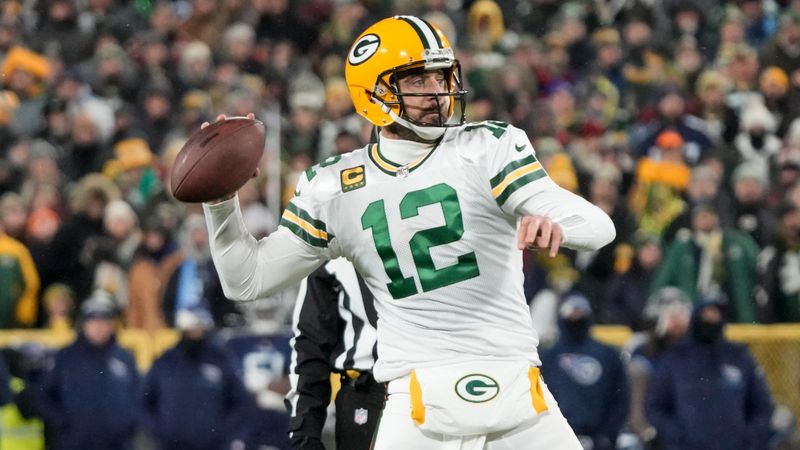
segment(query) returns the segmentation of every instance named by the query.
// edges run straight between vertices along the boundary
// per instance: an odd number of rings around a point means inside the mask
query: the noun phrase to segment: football
[[[231,117],[211,124],[205,128],[195,132],[180,150],[171,169],[170,179],[172,195],[182,202],[206,202],[226,196],[240,189],[255,173],[264,150],[265,128],[263,122],[243,117]]]

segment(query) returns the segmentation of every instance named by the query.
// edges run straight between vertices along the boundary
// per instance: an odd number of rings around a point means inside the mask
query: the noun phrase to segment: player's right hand
[[[525,216],[521,219],[518,231],[518,248],[521,250],[549,249],[549,257],[555,257],[563,240],[563,232],[560,225],[554,222],[549,218],[545,216]]]
[[[212,204],[216,204],[230,199],[234,197],[236,193],[235,192],[219,199],[213,200],[206,203]],[[215,122],[226,120],[227,116],[224,114],[220,114],[216,117]],[[206,121],[201,124],[200,129],[204,129],[210,125],[210,122]],[[245,116],[251,120],[255,119],[254,113],[249,113]],[[252,174],[255,179],[260,173],[260,169],[256,168],[256,171]]]

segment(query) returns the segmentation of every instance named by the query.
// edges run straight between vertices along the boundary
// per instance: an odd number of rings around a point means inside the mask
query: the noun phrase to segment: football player
[[[396,16],[376,22],[359,36],[347,55],[346,78],[356,111],[381,130],[377,142],[344,155],[334,156],[307,170],[282,217],[280,230],[257,242],[245,229],[236,197],[203,204],[212,239],[212,254],[229,298],[254,300],[298,282],[326,260],[343,256],[352,262],[375,296],[378,317],[378,359],[374,368],[375,380],[388,383],[388,400],[376,434],[375,449],[580,449],[579,443],[540,376],[536,337],[524,297],[521,246],[528,244],[549,249],[552,255],[560,245],[579,250],[596,250],[612,241],[616,233],[610,218],[593,204],[557,186],[545,172],[524,132],[503,122],[464,123],[465,98],[459,64],[446,37],[428,22],[412,16]]]

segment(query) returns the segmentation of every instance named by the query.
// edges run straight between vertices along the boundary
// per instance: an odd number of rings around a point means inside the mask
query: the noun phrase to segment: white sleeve
[[[616,235],[614,224],[605,212],[583,198],[560,187],[552,180],[536,157],[535,152],[525,132],[512,126],[504,126],[498,133],[499,138],[492,150],[488,165],[489,183],[495,200],[504,213],[517,216],[534,215],[546,216],[560,225],[564,233],[563,246],[577,250],[596,250],[613,241]]]
[[[211,254],[226,297],[235,300],[253,300],[264,297],[298,283],[322,263],[326,259],[301,241],[288,229],[282,226],[278,230],[267,237],[257,241],[245,228],[237,196],[232,199],[216,204],[202,204],[209,233]]]
[[[541,215],[549,218],[560,225],[564,233],[563,246],[576,250],[596,250],[612,242],[616,236],[615,226],[608,215],[603,210],[577,195],[559,186],[551,178],[547,177],[537,181],[540,188],[534,195],[523,200],[514,211],[516,216],[533,215]]]

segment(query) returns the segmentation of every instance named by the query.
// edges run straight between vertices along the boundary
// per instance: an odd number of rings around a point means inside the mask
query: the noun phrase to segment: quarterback
[[[518,241],[557,251],[559,245],[575,249],[595,250],[613,241],[616,232],[610,218],[591,203],[557,186],[543,169],[525,132],[499,121],[465,123],[460,66],[446,37],[427,22],[413,16],[398,16],[379,21],[360,34],[347,55],[346,78],[356,111],[381,130],[377,142],[344,155],[332,157],[309,169],[301,178],[295,195],[282,216],[280,230],[258,242],[246,232],[236,196],[204,205],[212,251],[227,296],[236,299],[255,299],[296,283],[329,258],[345,257],[353,263],[375,296],[378,315],[378,357],[374,370],[376,380],[389,382],[387,404],[376,435],[375,449],[581,449],[539,373],[538,342],[523,294],[522,256]]]

